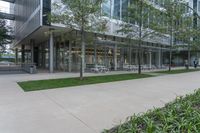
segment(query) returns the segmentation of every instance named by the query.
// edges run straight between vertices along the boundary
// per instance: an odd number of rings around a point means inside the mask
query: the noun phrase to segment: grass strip
[[[185,97],[177,97],[176,100],[172,102],[165,105],[165,107],[156,109],[150,110],[147,112],[142,114],[134,115],[128,118],[126,122],[109,130],[105,130],[104,133],[171,133],[169,132],[178,133],[200,133],[200,89],[193,94],[189,95]]]
[[[77,86],[93,84],[102,83],[113,82],[117,81],[130,80],[143,78],[152,77],[151,75],[145,74],[121,74],[117,75],[111,75],[99,76],[85,77],[84,80],[80,80],[79,78],[66,78],[56,79],[42,80],[32,81],[18,82],[18,85],[25,91],[33,91],[42,90],[58,88],[68,87]]]
[[[157,71],[153,73],[169,74],[177,74],[191,72],[200,71],[200,69],[176,69],[178,70],[174,70],[168,71],[169,70],[161,71]]]

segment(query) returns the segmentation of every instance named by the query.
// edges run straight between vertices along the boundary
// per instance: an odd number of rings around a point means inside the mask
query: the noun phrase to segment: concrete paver
[[[19,81],[56,78],[73,77],[78,76],[78,73],[72,73],[41,74],[31,75],[26,74],[14,75],[0,75],[0,133],[55,133],[98,133],[106,128],[110,128],[124,120],[129,116],[133,115],[133,113],[138,113],[143,112],[154,107],[162,107],[166,103],[172,101],[176,96],[191,93],[196,89],[200,87],[200,72],[193,72],[174,75],[165,75],[157,77],[108,83],[65,88],[40,91],[30,92],[25,92],[18,86],[16,82]],[[94,74],[86,74],[89,76]]]

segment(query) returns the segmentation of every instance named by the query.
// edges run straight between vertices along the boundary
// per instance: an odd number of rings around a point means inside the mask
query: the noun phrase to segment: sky
[[[9,13],[10,11],[10,4],[8,2],[0,1],[0,12],[2,12]],[[7,21],[7,25],[10,25],[10,21],[8,19]]]
[[[9,12],[9,3],[8,2],[0,1],[0,11],[5,12]]]

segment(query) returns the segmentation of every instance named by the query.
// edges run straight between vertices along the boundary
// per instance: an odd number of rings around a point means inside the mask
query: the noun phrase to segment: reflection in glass
[[[111,0],[106,0],[102,5],[103,16],[104,15],[110,17],[111,15]]]
[[[113,14],[115,19],[120,19],[120,0],[114,0],[114,14]]]

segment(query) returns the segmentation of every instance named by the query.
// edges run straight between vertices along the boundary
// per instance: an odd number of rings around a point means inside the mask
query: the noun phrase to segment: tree
[[[61,0],[61,3],[59,3],[55,2],[53,8],[54,8],[54,12],[50,15],[51,21],[51,22],[64,24],[66,27],[80,31],[81,39],[80,37],[81,47],[81,55],[80,75],[80,79],[83,80],[83,76],[85,60],[85,48],[86,36],[87,32],[102,32],[106,30],[106,26],[107,22],[101,15],[101,5],[103,1],[101,0]]]
[[[133,0],[135,1],[131,1],[131,2],[125,14],[126,14],[124,21],[125,19],[125,21],[120,24],[120,30],[117,31],[125,34],[129,41],[127,42],[132,42],[129,40],[137,40],[138,44],[138,56],[137,54],[138,60],[138,74],[141,74],[141,49],[142,41],[145,39],[154,38],[164,36],[164,34],[160,34],[160,30],[162,30],[162,12],[154,7],[152,3],[151,3],[146,0]]]
[[[2,19],[0,19],[0,53],[3,53],[6,49],[6,45],[11,42],[11,39],[9,35],[10,29],[11,28],[6,25],[6,21]]]
[[[198,44],[199,44],[199,38],[198,36],[199,32],[199,28],[194,22],[195,19],[199,20],[198,19],[200,18],[195,10],[187,4],[186,5],[186,1],[182,0],[180,1],[174,1],[174,2],[170,4],[172,4],[176,7],[176,11],[174,17],[175,15],[175,25],[176,29],[174,37],[176,41],[183,43],[184,44],[177,47],[187,47],[188,55],[187,60],[186,69],[190,69],[189,68],[191,61],[190,62],[191,55],[190,57],[191,52],[191,48]]]
[[[193,39],[191,44],[193,45],[191,47],[196,50],[199,50],[200,48],[200,27],[198,27],[193,31],[193,35],[192,33],[194,39]]]
[[[200,29],[199,28],[195,29],[196,28],[192,27],[190,29],[188,28],[187,32],[183,33],[185,32],[183,32],[180,38],[182,38],[183,41],[186,45],[188,54],[187,61],[188,59],[188,64],[186,68],[187,69],[189,69],[189,67],[191,64],[190,65],[191,61],[191,51],[193,50],[197,51],[200,49],[199,45],[200,43],[200,37],[199,39],[200,32],[199,34]]]
[[[163,6],[164,10],[164,14],[165,30],[165,34],[168,34],[170,39],[170,43],[169,60],[169,71],[171,71],[172,61],[172,53],[174,46],[175,48],[176,41],[176,37],[180,35],[182,29],[185,22],[179,20],[183,20],[184,14],[186,14],[185,9],[186,9],[184,5],[181,3],[185,1],[171,0],[165,0]]]
[[[177,47],[180,47],[187,48],[188,55],[187,60],[186,69],[190,69],[189,68],[191,62],[190,57],[191,59],[191,48],[193,44],[194,46],[194,39],[193,41],[196,31],[197,30],[193,28],[193,16],[189,15],[190,16],[184,16],[184,19],[183,17],[181,21],[183,21],[179,24],[181,28],[180,28],[179,32],[176,36],[176,40],[180,41],[183,44]]]

